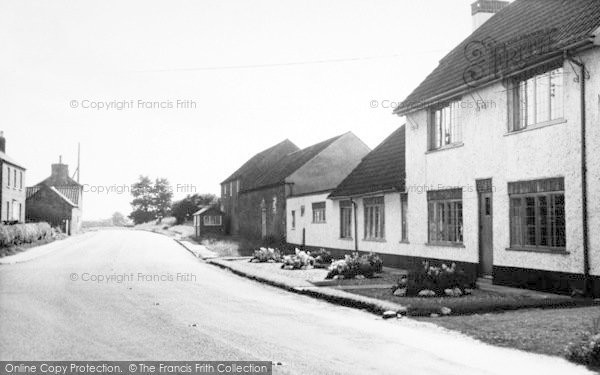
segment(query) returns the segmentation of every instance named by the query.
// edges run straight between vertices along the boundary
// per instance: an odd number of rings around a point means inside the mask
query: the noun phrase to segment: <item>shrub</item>
[[[580,337],[578,341],[569,343],[565,349],[565,357],[570,361],[586,365],[591,367],[598,368],[600,367],[600,317],[593,319],[591,329]]]
[[[43,222],[41,223],[33,223],[9,225],[0,225],[0,247],[8,247],[27,243],[31,243],[48,238],[52,237],[52,229],[48,223]]]
[[[458,288],[462,291],[471,286],[468,278],[462,270],[457,270],[455,262],[449,268],[445,263],[438,267],[430,265],[428,261],[424,261],[422,269],[416,271],[410,272],[406,281],[407,295],[416,295],[423,290],[429,290],[433,291],[438,295],[444,295],[444,290]]]
[[[327,264],[331,263],[333,259],[330,252],[322,248],[321,249],[311,254],[315,259],[315,262],[318,263],[323,264]]]
[[[333,262],[330,267],[326,279],[331,279],[335,276],[341,276],[346,279],[352,279],[359,275],[369,278],[373,277],[375,273],[382,271],[382,262],[378,255],[371,253],[360,256],[357,251],[349,255],[345,255],[345,259]]]
[[[306,268],[314,266],[315,260],[309,252],[302,251],[296,248],[295,251],[295,255],[285,255],[283,258],[283,263],[281,268],[288,269],[299,269]]]
[[[249,262],[257,262],[261,263],[268,262],[277,262],[281,261],[281,257],[280,253],[277,249],[261,247],[260,249],[254,251],[253,258]]]

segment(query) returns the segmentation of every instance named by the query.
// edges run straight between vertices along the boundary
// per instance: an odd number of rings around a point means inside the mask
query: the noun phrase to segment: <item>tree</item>
[[[154,185],[152,195],[152,200],[155,211],[159,221],[163,218],[169,215],[171,208],[171,203],[173,192],[171,186],[166,178],[157,178]]]
[[[195,212],[204,206],[209,206],[218,204],[218,198],[213,194],[194,194],[187,196],[181,200],[174,202],[171,209],[172,215],[177,219],[177,223],[181,224],[187,220],[190,220],[194,212]]]
[[[150,221],[156,218],[156,214],[153,201],[153,190],[152,183],[149,177],[140,175],[139,180],[132,185],[131,194],[134,197],[131,203],[133,210],[129,216],[133,220],[135,224],[138,224]]]
[[[125,226],[126,222],[126,219],[123,214],[119,212],[114,212],[111,218],[111,222],[113,226]]]

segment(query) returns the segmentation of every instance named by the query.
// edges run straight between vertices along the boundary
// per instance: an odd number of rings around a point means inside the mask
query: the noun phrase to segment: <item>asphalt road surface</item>
[[[48,245],[54,249],[44,256],[22,263],[0,266],[0,360],[266,360],[281,364],[274,367],[274,374],[543,374],[569,374],[588,373],[584,368],[575,366],[561,359],[490,346],[435,326],[406,319],[383,320],[372,314],[297,295],[242,278],[198,260],[172,239],[150,232],[119,230],[109,230],[89,233]]]

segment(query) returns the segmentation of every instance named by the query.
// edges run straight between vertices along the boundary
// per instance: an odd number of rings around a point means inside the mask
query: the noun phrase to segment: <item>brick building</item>
[[[6,154],[6,140],[2,132],[0,132],[0,181],[1,185],[0,192],[0,221],[4,223],[15,222],[23,222],[25,218],[26,190],[25,187],[25,167],[10,158]]]

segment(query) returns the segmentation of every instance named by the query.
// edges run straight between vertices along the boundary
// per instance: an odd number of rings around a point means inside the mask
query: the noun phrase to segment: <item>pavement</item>
[[[248,280],[203,262],[168,237],[143,231],[103,230],[57,243],[50,253],[22,263],[0,265],[0,360],[267,360],[282,364],[274,366],[274,374],[533,374],[586,374],[590,372],[563,359],[491,346],[433,325],[405,318],[385,320],[363,311],[339,306]]]

